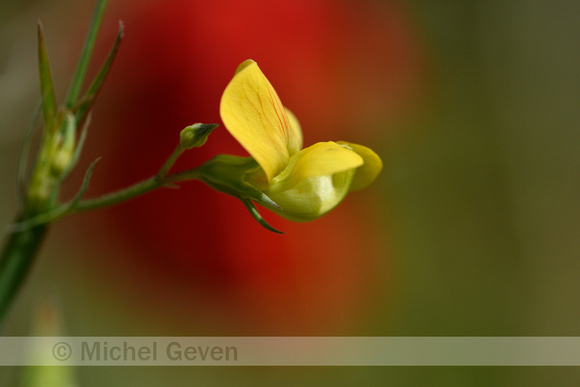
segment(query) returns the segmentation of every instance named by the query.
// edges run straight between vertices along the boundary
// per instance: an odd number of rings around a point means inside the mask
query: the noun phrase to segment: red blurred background
[[[318,141],[343,140],[371,146],[381,155],[381,144],[416,96],[421,74],[421,55],[408,15],[398,2],[316,1],[169,1],[126,1],[110,4],[97,57],[103,57],[116,31],[116,20],[122,19],[127,30],[117,60],[96,105],[84,162],[103,156],[95,171],[89,196],[106,193],[155,174],[176,145],[180,129],[195,122],[220,123],[219,100],[237,65],[247,58],[255,59],[279,93],[284,104],[298,116],[303,129],[305,146]],[[268,222],[287,233],[283,236],[270,233],[257,224],[238,200],[212,190],[198,182],[188,182],[177,190],[163,189],[99,213],[83,215],[82,226],[92,224],[86,244],[101,243],[115,238],[125,249],[121,255],[98,258],[88,266],[106,276],[114,292],[128,298],[128,302],[163,311],[166,319],[199,320],[201,314],[208,319],[205,328],[216,334],[299,335],[340,333],[362,324],[371,312],[369,306],[389,281],[384,270],[386,240],[380,182],[363,192],[351,194],[337,209],[321,219],[307,224],[295,224],[261,210]],[[219,153],[246,154],[222,126],[215,131],[203,148],[190,151],[180,159],[174,170],[194,167]]]
[[[580,252],[579,152],[580,91],[577,11],[580,3],[569,0],[558,6],[539,0],[523,2],[486,2],[399,0],[130,1],[110,1],[94,61],[102,60],[115,35],[117,18],[126,21],[126,38],[94,111],[86,152],[69,193],[77,189],[84,167],[101,155],[88,195],[97,196],[153,175],[172,151],[182,128],[195,122],[219,122],[219,100],[237,65],[248,57],[257,60],[285,103],[301,120],[307,146],[317,141],[344,140],[371,146],[383,159],[385,167],[374,186],[350,196],[327,216],[308,224],[294,224],[262,210],[264,217],[287,235],[273,235],[256,224],[238,201],[193,181],[176,190],[160,190],[119,206],[67,218],[55,225],[12,312],[6,332],[15,336],[30,335],[35,306],[48,295],[61,301],[65,334],[83,336],[340,335],[403,336],[578,336]],[[63,95],[94,5],[70,0],[0,1],[0,180],[0,224],[12,221],[18,203],[13,184],[23,133],[38,97],[35,31],[37,17],[42,19],[58,92]],[[257,384],[344,385],[564,385],[580,378],[577,367],[471,367],[201,368],[85,367],[79,370],[81,385],[181,385],[192,380],[201,385]],[[218,153],[244,153],[222,126],[204,147],[187,153],[175,169],[192,168]],[[0,385],[12,379],[2,370]]]

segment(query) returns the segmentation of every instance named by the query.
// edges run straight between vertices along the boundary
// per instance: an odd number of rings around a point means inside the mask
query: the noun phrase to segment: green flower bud
[[[34,208],[40,208],[44,206],[57,189],[64,175],[70,169],[71,165],[74,161],[76,144],[76,120],[73,114],[65,109],[60,109],[50,127],[45,127],[40,151],[33,170],[28,188],[27,197],[29,207]]]
[[[60,131],[55,134],[55,138],[53,144],[53,156],[51,165],[51,169],[55,176],[58,177],[70,166],[74,156],[76,141],[76,121],[74,115],[68,111],[66,114]]]
[[[187,149],[191,149],[196,147],[200,147],[204,145],[209,135],[213,130],[219,126],[218,124],[205,124],[197,123],[183,129],[180,134],[180,144],[182,148]]]

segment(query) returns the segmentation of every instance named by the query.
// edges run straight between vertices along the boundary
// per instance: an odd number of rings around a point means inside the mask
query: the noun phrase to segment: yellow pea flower
[[[363,146],[344,142],[319,142],[302,150],[302,134],[299,122],[293,114],[283,106],[275,90],[254,61],[248,59],[238,67],[233,78],[224,91],[220,106],[221,118],[227,129],[252,157],[247,159],[226,155],[217,156],[202,168],[203,179],[213,187],[242,199],[255,217],[260,220],[249,199],[256,201],[282,216],[294,221],[309,221],[324,215],[344,199],[349,190],[364,188],[374,181],[383,166],[380,158],[371,150]]]

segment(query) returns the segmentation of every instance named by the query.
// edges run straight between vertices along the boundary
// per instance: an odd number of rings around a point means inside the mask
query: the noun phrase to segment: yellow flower
[[[260,216],[250,200],[256,201],[282,216],[293,221],[309,221],[324,215],[342,201],[350,190],[362,189],[374,181],[383,166],[380,158],[370,149],[360,145],[343,142],[320,142],[302,149],[302,132],[298,121],[294,115],[283,106],[275,90],[254,61],[248,59],[239,66],[234,77],[224,91],[220,106],[220,114],[227,129],[248,152],[252,157],[246,158],[228,155],[219,155],[201,166],[201,179],[214,188],[241,199],[252,214],[262,225],[274,231]]]
[[[363,146],[344,142],[320,142],[302,150],[302,132],[298,121],[294,115],[283,106],[275,90],[254,61],[248,59],[237,68],[235,76],[226,88],[221,100],[220,114],[227,129],[257,162],[260,168],[247,173],[246,180],[268,196],[277,206],[265,203],[271,209],[282,216],[295,221],[307,221],[317,218],[334,208],[346,195],[350,189],[361,189],[367,186],[375,179],[382,168],[382,161],[373,151]]]

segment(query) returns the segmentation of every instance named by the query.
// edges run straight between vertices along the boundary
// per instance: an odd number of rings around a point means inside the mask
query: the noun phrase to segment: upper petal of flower
[[[269,182],[286,168],[291,155],[295,153],[301,148],[302,138],[297,120],[293,116],[289,118],[275,90],[254,61],[248,59],[239,66],[234,77],[225,90],[221,100],[220,109],[221,117],[227,129],[258,163],[264,171]]]

